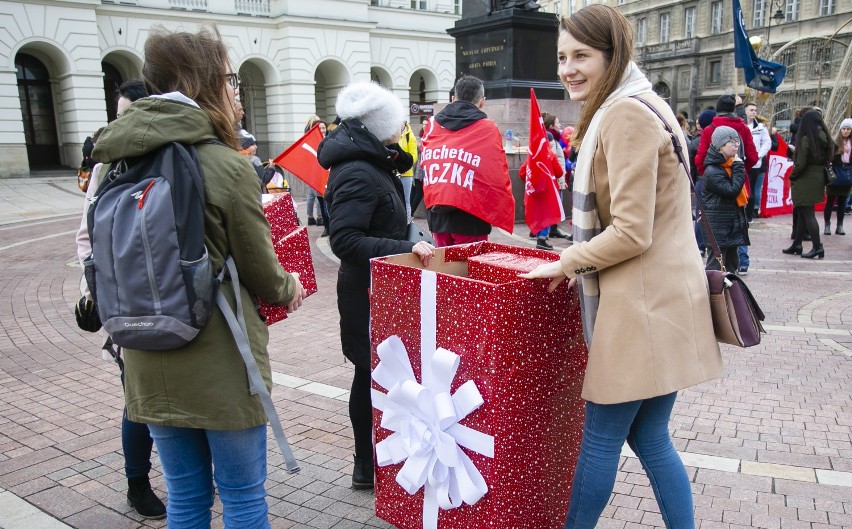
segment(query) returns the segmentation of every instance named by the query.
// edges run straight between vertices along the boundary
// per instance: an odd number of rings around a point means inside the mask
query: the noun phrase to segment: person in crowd
[[[255,136],[245,129],[243,124],[245,116],[244,106],[235,94],[235,96],[232,105],[234,115],[236,136],[239,143],[243,138],[247,138],[256,139]],[[235,73],[236,84],[239,84],[239,76]]]
[[[564,172],[564,160],[560,161],[556,153],[557,149],[561,154],[561,149],[549,130],[546,134],[549,148],[555,155],[548,158],[546,163],[549,167],[545,170],[556,177],[558,189],[563,189],[565,185]],[[527,182],[527,186],[526,193],[541,196],[539,193],[543,193],[549,196],[550,188],[542,189],[533,189],[528,173],[532,175],[530,167],[528,166],[529,158],[519,167],[519,177],[523,182]],[[536,233],[530,232],[530,238],[536,238],[536,248],[544,250],[554,250],[553,246],[549,244],[547,240],[549,233],[554,227],[548,226]],[[561,192],[558,195],[560,201],[562,199]],[[528,204],[528,208],[532,206],[533,203]],[[541,171],[544,169],[540,168],[537,170]]]
[[[781,251],[786,254],[797,255],[807,259],[824,258],[825,253],[820,237],[819,229],[815,214],[814,206],[824,201],[825,182],[825,165],[831,162],[834,156],[834,146],[827,128],[823,121],[821,112],[813,109],[803,114],[797,130],[795,142],[796,148],[793,154],[794,167],[790,175],[791,193],[794,209],[794,241],[792,245]],[[803,253],[802,242],[806,232],[814,245],[809,252]]]
[[[719,126],[727,126],[736,130],[740,137],[741,152],[739,154],[745,165],[747,172],[756,164],[758,158],[751,131],[742,119],[734,113],[738,96],[728,95],[721,95],[717,101],[715,108],[717,114],[709,125],[702,130],[701,138],[695,160],[699,173],[704,174],[704,159],[710,144],[711,137],[714,129]]]
[[[325,218],[327,215],[325,209],[324,198],[320,195],[312,188],[308,187],[306,200],[307,210],[307,224],[310,226],[314,225],[318,226],[322,226],[326,229],[326,223]],[[304,131],[306,133],[316,124],[318,124],[323,137],[328,133],[328,125],[316,115],[312,115],[307,120]],[[318,213],[314,215],[315,210]]]
[[[438,246],[446,246],[487,240],[497,216],[510,215],[514,224],[514,203],[501,134],[497,126],[482,110],[485,104],[484,86],[481,80],[472,76],[463,76],[455,84],[452,102],[426,123],[423,139],[423,165],[430,177],[424,187],[424,199],[427,210],[428,226]],[[469,191],[453,182],[452,178],[440,178],[441,168],[451,166],[473,175],[468,180]],[[474,153],[477,164],[472,163]],[[455,158],[448,155],[456,152]]]
[[[267,351],[268,329],[253,306],[255,296],[295,312],[306,295],[296,275],[288,274],[278,263],[258,196],[257,176],[250,163],[237,150],[232,103],[238,79],[231,69],[228,52],[216,26],[203,26],[196,34],[154,27],[144,45],[143,81],[151,96],[135,101],[119,119],[107,126],[95,148],[95,154],[106,163],[146,155],[168,142],[194,143],[205,181],[205,243],[214,272],[222,269],[228,256],[232,256],[239,272],[240,291],[249,344],[267,386],[271,387],[271,369]],[[267,422],[259,397],[251,395],[247,373],[232,332],[216,306],[210,320],[191,343],[179,349],[163,351],[127,350],[125,361],[127,414],[130,420],[147,424],[158,450],[169,497],[167,513],[169,529],[209,527],[215,491],[221,497],[224,527],[269,529],[265,491]],[[221,287],[231,306],[235,305],[231,287]]]
[[[718,270],[723,266],[728,270],[739,270],[739,247],[750,245],[748,234],[748,224],[745,210],[748,200],[748,195],[745,187],[746,175],[743,162],[738,155],[741,140],[736,130],[726,126],[718,126],[713,131],[710,147],[707,152],[701,197],[702,206],[717,244],[721,252],[721,264],[712,253],[707,258],[707,269]],[[705,233],[705,241],[708,241],[711,234]]]
[[[412,217],[411,200],[412,188],[414,184],[414,167],[417,163],[419,153],[417,140],[408,122],[405,122],[404,126],[398,143],[399,147],[411,157],[413,161],[411,168],[399,174],[400,179],[402,183],[405,196],[405,204],[408,221],[410,224]]]
[[[412,188],[410,198],[410,210],[412,218],[423,199],[423,183],[424,173],[422,165],[416,162],[413,166],[413,175]],[[420,159],[422,147],[423,126],[420,126],[417,137],[417,144],[418,160]]]
[[[244,137],[240,139],[241,145],[240,153],[248,158],[255,170],[260,180],[262,193],[268,193],[267,186],[276,174],[275,166],[270,161],[265,164],[257,155],[257,143],[254,137]]]
[[[562,126],[557,116],[543,112],[542,117],[550,145],[552,150],[556,156],[561,168],[560,175],[558,181],[561,199],[562,190],[567,188],[565,177],[566,169],[565,149],[566,145],[562,144]],[[558,224],[553,224],[547,230],[544,238],[550,237],[566,239],[571,237],[559,229]],[[547,244],[545,239],[545,246],[551,246]],[[550,248],[543,249],[552,249],[552,245]]]
[[[352,486],[357,489],[372,488],[374,483],[372,432],[371,360],[369,326],[370,312],[369,298],[371,258],[409,252],[417,254],[426,267],[433,255],[433,247],[425,242],[414,243],[407,240],[407,222],[403,188],[397,173],[410,167],[413,159],[397,147],[405,117],[401,101],[389,91],[374,83],[359,82],[348,85],[337,95],[336,112],[341,119],[340,125],[324,139],[318,148],[318,162],[330,172],[326,194],[328,204],[331,249],[341,262],[337,285],[340,332],[343,354],[355,367],[349,402],[349,411],[355,442],[354,466],[352,476]]]
[[[826,192],[827,196],[824,212],[824,218],[825,224],[824,235],[831,235],[830,221],[833,209],[837,209],[837,222],[834,234],[845,235],[843,224],[845,213],[845,205],[852,189],[852,165],[849,160],[852,153],[852,139],[850,135],[852,131],[852,118],[847,118],[842,121],[835,139],[836,152],[832,162],[832,167],[837,178],[834,184],[827,186]]]
[[[691,174],[693,178],[695,191],[695,197],[696,201],[694,214],[695,222],[694,230],[699,250],[702,257],[706,257],[706,246],[700,219],[699,204],[703,184],[702,175],[698,170],[695,160],[703,129],[711,124],[713,119],[716,115],[715,110],[711,108],[703,110],[699,115],[696,126],[697,128],[696,134],[689,139],[687,143],[687,149],[689,157]]]
[[[744,106],[746,118],[746,124],[751,132],[754,145],[757,152],[757,161],[748,174],[749,184],[751,191],[747,213],[749,221],[755,217],[760,217],[759,212],[762,194],[762,188],[767,168],[765,159],[771,148],[772,142],[767,124],[757,114],[757,105],[753,102],[747,102]]]
[[[699,251],[685,251],[694,245],[689,180],[658,117],[632,95],[647,101],[663,116],[683,145],[684,139],[670,106],[652,91],[652,85],[632,60],[634,36],[630,22],[613,6],[593,4],[561,19],[558,40],[558,73],[572,101],[585,101],[571,142],[580,148],[574,178],[574,245],[562,251],[560,261],[541,265],[523,278],[553,278],[551,289],[564,279],[578,280],[584,335],[590,351],[581,394],[587,402],[581,447],[572,487],[565,529],[594,529],[614,487],[622,445],[626,441],[645,467],[666,528],[691,529],[695,528],[690,480],[668,434],[670,417],[679,390],[720,376],[722,360],[712,323],[706,277]]]
[[[153,442],[147,425],[129,420],[126,408],[123,410],[121,427],[125,472],[128,484],[127,501],[137,514],[147,519],[160,519],[166,516],[166,507],[153,491],[150,482],[151,459]],[[88,208],[98,189],[104,167],[101,162],[93,167],[84,205],[81,223],[76,236],[78,259],[82,267],[83,262],[92,252],[87,223]],[[133,102],[146,96],[143,82],[139,80],[128,80],[118,87],[117,108],[116,114],[119,119]],[[82,298],[78,306],[89,307],[89,310],[96,310],[87,282],[82,279],[81,284]],[[125,376],[124,361],[120,354],[120,350],[105,348],[103,352],[114,352],[115,356],[104,357],[115,362],[119,366],[121,382],[124,387]],[[94,139],[96,144],[105,128],[97,130]]]

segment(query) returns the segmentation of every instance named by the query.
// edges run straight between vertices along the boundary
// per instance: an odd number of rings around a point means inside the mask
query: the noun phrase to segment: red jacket
[[[741,139],[743,150],[745,157],[744,162],[746,173],[755,165],[758,159],[758,154],[754,144],[751,132],[746,124],[741,118],[731,115],[717,115],[713,120],[711,124],[703,129],[697,152],[695,159],[695,163],[699,173],[703,175],[705,170],[704,163],[714,129],[719,126],[727,126],[736,130]]]

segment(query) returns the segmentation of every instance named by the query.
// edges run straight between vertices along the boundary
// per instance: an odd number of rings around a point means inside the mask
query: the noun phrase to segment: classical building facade
[[[200,24],[216,23],[230,50],[232,63],[242,78],[241,97],[246,110],[245,127],[258,137],[261,156],[273,156],[301,135],[307,118],[314,113],[329,121],[335,118],[334,105],[337,94],[348,82],[374,80],[394,91],[406,105],[421,102],[446,102],[454,82],[455,46],[446,31],[460,16],[461,0],[28,0],[24,2],[0,1],[0,124],[0,177],[25,176],[42,167],[74,167],[80,162],[82,141],[114,116],[115,90],[118,83],[141,76],[143,42],[152,27],[159,24],[171,29],[195,30]]]
[[[674,111],[686,110],[692,118],[704,108],[713,104],[720,95],[734,92],[757,99],[761,104],[761,112],[784,129],[795,108],[808,105],[827,105],[836,87],[840,93],[835,99],[849,101],[849,91],[848,50],[852,34],[852,0],[740,0],[749,37],[762,37],[758,52],[761,57],[785,64],[788,68],[787,77],[775,97],[747,92],[741,72],[734,68],[733,39],[733,0],[539,0],[545,11],[568,15],[592,3],[605,3],[617,8],[632,21],[635,31],[635,52],[637,61],[650,78],[657,92],[668,99]],[[849,116],[849,107],[838,103],[837,114]]]

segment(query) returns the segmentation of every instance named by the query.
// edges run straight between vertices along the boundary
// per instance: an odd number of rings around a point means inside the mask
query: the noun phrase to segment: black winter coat
[[[745,183],[746,175],[744,163],[740,160],[733,163],[731,178],[721,165],[725,160],[723,155],[717,150],[711,147],[707,151],[701,198],[703,208],[719,247],[724,248],[749,245],[748,228],[744,207],[737,205],[736,200]],[[705,242],[709,247],[709,239],[705,229]]]
[[[370,370],[369,313],[370,258],[410,252],[414,244],[406,240],[407,230],[407,218],[402,185],[395,171],[406,165],[400,156],[409,156],[407,167],[412,167],[410,156],[387,148],[355,118],[344,121],[324,138],[318,148],[318,162],[330,172],[325,198],[329,214],[330,245],[333,252],[341,261],[338,277],[338,307],[341,318],[341,339],[344,355],[358,367]]]

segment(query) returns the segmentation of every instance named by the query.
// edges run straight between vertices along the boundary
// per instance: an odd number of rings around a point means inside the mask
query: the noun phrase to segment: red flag
[[[529,142],[530,156],[520,168],[520,176],[525,180],[525,193],[524,197],[525,219],[531,231],[536,234],[545,228],[564,220],[565,215],[560,194],[558,189],[557,178],[562,175],[563,171],[555,155],[550,148],[534,90],[530,88],[531,105]]]
[[[317,158],[317,149],[323,137],[318,124],[316,124],[298,140],[281,154],[274,159],[274,163],[287,170],[303,181],[321,195],[324,195],[329,175],[328,171],[319,165]]]
[[[439,205],[453,206],[509,233],[513,232],[515,204],[511,189],[507,160],[499,130],[494,122],[488,119],[480,119],[459,130],[449,130],[437,123],[433,117],[424,125],[423,146],[420,162],[424,172],[423,186],[424,190],[424,202],[427,208]]]

